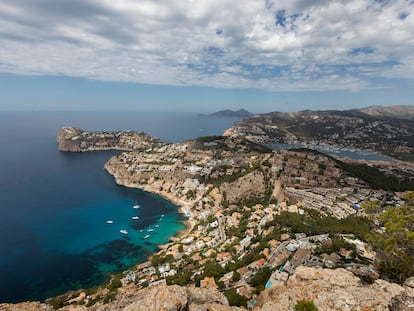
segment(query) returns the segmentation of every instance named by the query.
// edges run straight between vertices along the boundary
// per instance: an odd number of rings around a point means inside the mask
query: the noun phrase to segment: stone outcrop
[[[126,131],[111,132],[107,131],[92,132],[88,132],[78,128],[66,126],[59,129],[57,135],[58,148],[60,151],[73,152],[79,152],[105,150],[141,150],[156,147],[162,145],[159,139],[142,132]]]
[[[365,311],[370,310],[374,311],[389,310],[413,310],[412,308],[404,309],[397,309],[405,304],[409,305],[413,297],[409,295],[408,288],[382,280],[376,280],[373,284],[367,285],[361,283],[361,280],[350,272],[344,269],[331,270],[327,269],[318,269],[301,266],[297,268],[295,272],[289,279],[286,284],[280,284],[273,287],[262,292],[258,299],[256,310],[261,310],[265,311],[272,310],[293,310],[296,303],[301,300],[313,301],[319,311],[337,310],[350,311]],[[393,304],[397,308],[391,308]]]
[[[52,311],[55,309],[54,308],[46,304],[38,302],[24,302],[15,304],[0,303],[0,311]]]
[[[414,303],[413,288],[414,278],[409,280],[402,286],[382,280],[377,280],[372,284],[362,284],[361,280],[345,269],[338,269],[334,270],[310,268],[301,266],[297,268],[294,274],[284,283],[277,284],[262,292],[256,301],[255,311],[293,311],[297,301],[304,300],[313,301],[319,311],[337,310],[346,311],[383,311],[387,310],[396,311],[414,311]],[[150,287],[138,291],[134,286],[120,288],[114,300],[106,304],[100,302],[90,307],[82,305],[70,305],[58,310],[63,311],[179,311],[183,310],[194,311],[235,311],[243,309],[230,306],[224,294],[212,287],[202,288],[191,286],[186,287],[175,285]],[[50,305],[37,302],[29,302],[17,304],[0,304],[0,311],[50,311],[54,310]]]

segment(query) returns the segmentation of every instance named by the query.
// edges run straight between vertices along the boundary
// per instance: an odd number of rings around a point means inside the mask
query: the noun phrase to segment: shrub
[[[301,300],[302,301],[298,301],[295,306],[295,311],[317,311],[318,309],[315,305],[313,301],[309,301]]]

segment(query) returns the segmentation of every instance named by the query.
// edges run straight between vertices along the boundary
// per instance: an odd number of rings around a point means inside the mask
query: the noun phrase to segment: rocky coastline
[[[162,144],[160,140],[143,132],[127,131],[125,130],[116,132],[104,131],[99,131],[89,132],[82,129],[69,126],[66,126],[59,129],[57,134],[58,150],[66,152],[84,152],[93,151],[116,150],[130,151],[135,150],[143,150],[159,146]]]

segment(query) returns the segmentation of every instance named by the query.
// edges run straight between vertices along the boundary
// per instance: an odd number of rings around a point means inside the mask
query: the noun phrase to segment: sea
[[[35,112],[0,112],[0,302],[16,302],[30,300],[43,300],[75,289],[92,287],[108,281],[111,275],[124,271],[138,263],[146,261],[149,256],[158,250],[158,245],[165,244],[184,227],[185,217],[178,212],[178,207],[156,195],[136,189],[131,189],[116,185],[113,178],[104,169],[104,164],[119,151],[75,153],[58,152],[56,135],[59,128],[66,125],[82,128],[89,131],[100,130],[120,130],[124,129],[144,131],[166,142],[180,142],[201,136],[220,135],[239,119],[233,118],[199,117],[194,113],[170,112]],[[125,230],[129,233],[125,236],[119,230]],[[151,238],[143,239],[148,233]],[[140,208],[132,208],[137,203]],[[140,219],[132,219],[136,215]]]
[[[136,189],[132,189],[116,185],[113,178],[104,169],[104,164],[120,151],[109,151],[78,153],[58,152],[56,137],[59,127],[69,125],[89,130],[119,130],[126,129],[144,131],[166,142],[180,142],[201,136],[219,135],[238,119],[201,117],[191,113],[151,112],[0,112],[0,302],[16,302],[30,300],[42,300],[76,289],[93,287],[109,280],[110,276],[125,270],[137,263],[146,261],[149,256],[158,250],[157,246],[166,243],[184,227],[184,216],[178,213],[178,207],[156,195]],[[119,230],[127,230],[127,235],[122,234]],[[143,239],[148,233],[151,238]],[[132,208],[137,203],[140,208]],[[132,219],[136,215],[140,219]]]

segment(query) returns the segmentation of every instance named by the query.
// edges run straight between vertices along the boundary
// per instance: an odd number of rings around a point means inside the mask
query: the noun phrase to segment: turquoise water
[[[112,177],[103,170],[106,161],[118,152],[63,153],[57,151],[56,134],[59,127],[67,124],[90,130],[114,130],[125,129],[142,130],[171,142],[180,141],[203,135],[219,135],[235,121],[224,119],[199,118],[190,114],[120,113],[34,113],[0,113],[0,217],[2,224],[0,228],[0,302],[10,301],[14,302],[32,299],[41,300],[73,289],[90,287],[108,280],[109,274],[123,271],[135,263],[143,261],[157,249],[157,245],[165,243],[180,230],[184,228],[182,215],[177,212],[178,207],[155,195],[136,189],[130,189],[116,185]],[[128,235],[120,234],[121,229],[128,230]],[[141,205],[139,209],[132,208],[135,202]],[[149,239],[143,239],[146,234],[152,235]],[[132,216],[139,216],[139,220],[133,220]],[[112,220],[114,224],[107,224],[106,220]],[[146,232],[151,227],[155,232]]]

